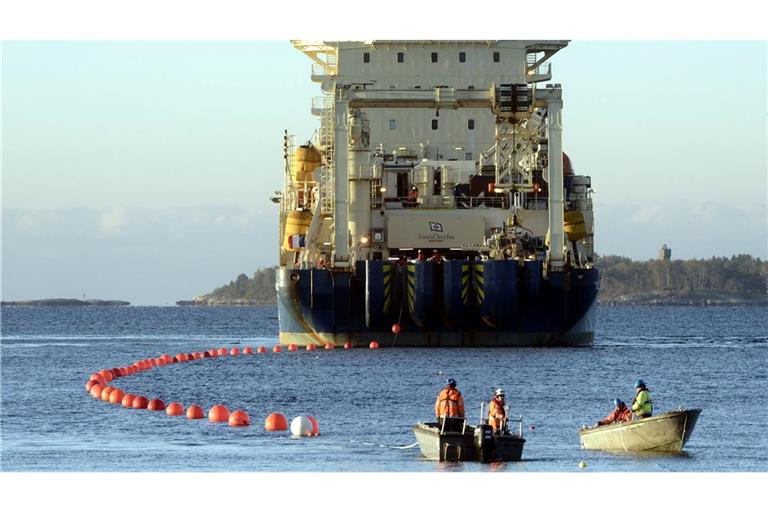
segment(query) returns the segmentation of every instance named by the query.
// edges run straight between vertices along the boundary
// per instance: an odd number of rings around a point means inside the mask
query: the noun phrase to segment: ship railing
[[[526,76],[527,82],[537,82],[549,80],[552,78],[551,69],[551,63],[547,62],[534,67],[528,67]]]
[[[509,199],[505,196],[480,197],[474,196],[430,196],[420,197],[415,199],[407,196],[400,197],[377,197],[372,199],[371,206],[374,210],[384,208],[390,210],[414,208],[422,208],[426,209],[437,208],[457,208],[461,209],[482,208],[498,208],[509,209]]]
[[[311,113],[316,116],[325,116],[327,112],[332,112],[334,107],[334,98],[330,94],[325,96],[313,97],[311,105]]]
[[[336,66],[331,65],[327,64],[313,64],[311,70],[311,79],[316,82],[320,81],[321,82],[327,80],[336,76]]]

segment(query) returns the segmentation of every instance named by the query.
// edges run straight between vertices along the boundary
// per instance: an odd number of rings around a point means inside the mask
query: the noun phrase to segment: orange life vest
[[[607,417],[599,421],[597,425],[606,425],[614,423],[627,422],[632,421],[632,412],[629,408],[625,407],[619,410],[615,408]]]
[[[488,417],[488,421],[490,426],[495,430],[500,429],[506,416],[506,413],[504,409],[504,403],[495,398],[489,402]]]
[[[464,404],[462,395],[456,388],[446,387],[438,395],[435,405],[435,414],[438,418],[443,417],[464,417]]]

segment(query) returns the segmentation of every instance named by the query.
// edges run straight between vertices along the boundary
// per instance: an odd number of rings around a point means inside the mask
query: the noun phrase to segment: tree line
[[[766,294],[768,283],[768,261],[763,261],[750,255],[735,255],[730,257],[713,257],[709,259],[634,261],[628,258],[619,256],[609,256],[599,257],[596,264],[601,272],[601,299],[626,294],[659,291],[668,291],[682,294],[696,292],[721,292],[738,295],[755,296]]]

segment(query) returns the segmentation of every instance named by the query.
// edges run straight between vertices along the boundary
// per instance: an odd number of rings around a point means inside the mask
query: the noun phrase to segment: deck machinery
[[[372,340],[397,346],[514,346],[581,345],[592,343],[599,272],[594,266],[591,177],[577,174],[563,148],[562,90],[559,84],[536,85],[551,79],[551,56],[568,45],[567,41],[365,41],[326,42],[292,41],[293,46],[312,59],[312,80],[320,83],[323,96],[312,100],[312,112],[321,119],[314,139],[301,144],[285,133],[285,187],[272,199],[279,204],[279,268],[276,281],[281,344],[367,344]]]

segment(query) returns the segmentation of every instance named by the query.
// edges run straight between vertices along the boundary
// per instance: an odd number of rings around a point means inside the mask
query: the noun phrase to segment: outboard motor
[[[474,431],[474,443],[477,455],[479,461],[484,462],[492,461],[495,444],[493,434],[493,429],[490,425],[484,424],[476,427]]]

